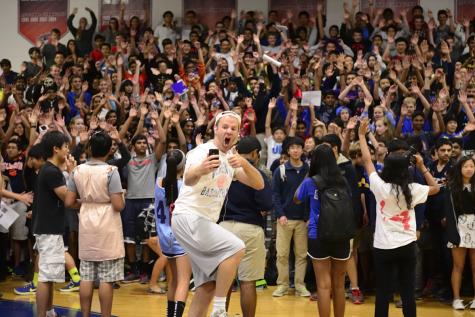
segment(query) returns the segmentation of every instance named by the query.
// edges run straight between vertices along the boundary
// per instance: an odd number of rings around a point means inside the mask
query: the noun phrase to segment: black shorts
[[[347,260],[351,255],[351,245],[350,241],[340,242],[333,242],[323,241],[317,238],[318,239],[308,239],[308,254],[312,259],[321,260],[327,259],[342,260]]]

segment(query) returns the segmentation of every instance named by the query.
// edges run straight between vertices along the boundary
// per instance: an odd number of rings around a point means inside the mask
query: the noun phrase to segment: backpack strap
[[[312,178],[316,185],[318,190],[321,191],[323,191],[325,187],[325,182],[323,178],[319,175],[313,175]]]

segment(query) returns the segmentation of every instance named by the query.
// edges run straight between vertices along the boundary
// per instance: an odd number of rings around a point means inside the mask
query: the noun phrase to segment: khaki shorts
[[[238,279],[241,281],[256,281],[264,278],[266,254],[265,245],[265,237],[263,228],[259,226],[235,221],[225,221],[220,223],[221,226],[234,234],[244,242],[245,246],[245,255],[241,261],[238,268]]]
[[[36,249],[38,250],[39,260],[38,264],[39,268],[38,282],[55,282],[62,283],[65,279],[65,249],[62,235],[46,234],[41,234],[39,235],[35,235],[36,239]]]
[[[15,221],[10,228],[11,238],[14,240],[23,241],[28,239],[28,234],[29,230],[26,225],[27,217],[26,219],[27,206],[22,202],[16,202],[9,206],[17,213],[19,217]]]

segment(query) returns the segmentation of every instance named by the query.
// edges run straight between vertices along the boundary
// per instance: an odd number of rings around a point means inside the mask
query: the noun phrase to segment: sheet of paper
[[[305,106],[310,105],[316,106],[319,107],[321,106],[321,91],[304,91],[303,90],[302,95],[301,105]]]
[[[10,227],[15,221],[19,216],[16,211],[11,208],[2,202],[0,206],[0,226],[4,228],[2,229],[8,230]]]

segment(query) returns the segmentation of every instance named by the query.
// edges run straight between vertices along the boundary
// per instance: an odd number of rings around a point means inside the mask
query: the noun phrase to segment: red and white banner
[[[475,18],[475,1],[473,0],[454,0],[455,16],[457,17],[457,21],[462,21],[465,19],[471,20]]]
[[[400,11],[404,9],[408,10],[408,18],[410,15],[413,7],[420,4],[420,0],[374,0],[373,2],[376,11],[380,9],[384,10],[385,8],[389,8],[393,10],[395,18],[397,17]],[[369,13],[369,9],[368,0],[360,0],[360,11]]]
[[[52,28],[58,28],[63,36],[67,31],[68,1],[64,0],[18,0],[18,31],[22,36],[33,44],[34,44],[39,40],[43,41],[47,39]]]
[[[225,16],[230,16],[233,9],[237,11],[237,5],[236,0],[183,0],[183,17],[187,10],[194,10],[197,14],[200,23],[207,25],[209,29],[214,29],[216,22],[220,21]]]
[[[293,16],[293,22],[297,22],[298,14],[302,11],[307,11],[311,17],[316,17],[317,5],[322,3],[323,7],[323,11],[325,12],[326,0],[269,0],[269,10],[275,10],[278,12],[280,21],[286,18],[286,12],[288,11],[292,12]]]
[[[151,21],[151,15],[152,9],[151,0],[101,0],[100,5],[100,25],[99,29],[102,30],[108,26],[110,18],[114,17],[119,19],[120,15],[120,11],[121,3],[125,4],[124,19],[128,24],[130,19],[134,16],[139,17],[141,21],[147,20],[150,25]]]

